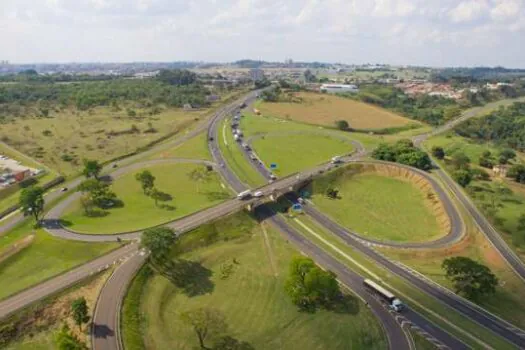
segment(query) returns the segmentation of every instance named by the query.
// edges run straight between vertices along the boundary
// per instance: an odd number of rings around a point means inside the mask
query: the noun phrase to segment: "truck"
[[[377,283],[368,279],[364,279],[363,283],[366,289],[371,293],[379,297],[383,301],[388,304],[388,307],[397,312],[400,312],[407,307],[392,293]]]
[[[252,195],[250,190],[246,190],[244,191],[239,193],[237,196],[238,199],[243,200],[251,198]]]

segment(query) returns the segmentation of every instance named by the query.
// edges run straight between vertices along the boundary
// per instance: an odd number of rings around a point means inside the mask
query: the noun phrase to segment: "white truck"
[[[366,289],[373,294],[377,295],[381,299],[388,304],[389,308],[390,308],[397,312],[400,312],[406,308],[406,306],[396,296],[386,289],[375,282],[366,278],[363,282]]]
[[[252,194],[250,190],[245,190],[247,191],[240,192],[237,196],[238,199],[243,200],[250,198],[251,198]]]

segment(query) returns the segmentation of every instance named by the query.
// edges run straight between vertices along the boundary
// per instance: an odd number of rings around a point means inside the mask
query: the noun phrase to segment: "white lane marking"
[[[335,251],[348,260],[377,280],[381,281],[381,278],[370,270],[349,256],[344,252],[331,243],[326,240],[311,229],[298,219],[294,217],[294,219],[297,223],[311,234]]]

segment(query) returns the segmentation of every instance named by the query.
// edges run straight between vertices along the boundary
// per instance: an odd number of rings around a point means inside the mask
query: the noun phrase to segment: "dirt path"
[[[278,270],[275,261],[272,248],[271,249],[271,244],[264,223],[261,223],[261,230],[262,228],[264,242],[267,253],[270,263],[271,268],[274,275],[274,276],[278,276]]]

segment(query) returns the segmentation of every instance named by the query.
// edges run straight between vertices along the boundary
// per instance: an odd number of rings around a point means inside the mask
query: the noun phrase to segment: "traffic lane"
[[[446,344],[450,349],[457,350],[469,349],[471,348],[460,340],[436,325],[431,321],[430,321],[420,314],[414,311],[408,308],[399,315],[409,321],[413,325],[417,326],[419,328],[437,339],[444,344]]]
[[[384,267],[391,272],[403,278],[422,291],[431,296],[437,299],[473,320],[488,329],[492,331],[519,347],[525,347],[525,337],[515,332],[511,329],[512,325],[492,315],[481,308],[471,305],[463,300],[458,296],[451,292],[447,292],[425,281],[402,268],[372,249],[359,242],[349,234],[346,229],[342,227],[328,218],[316,209],[309,206],[306,206],[302,209],[324,227],[342,239],[345,243],[369,257]]]
[[[70,271],[46,281],[36,286],[23,291],[0,302],[0,318],[3,318],[35,302],[73,285],[79,281],[96,273],[110,266],[116,261],[132,255],[137,252],[137,244],[129,244],[100,258],[96,259]]]
[[[277,216],[273,216],[269,220],[280,232],[284,234],[286,239],[294,244],[299,250],[312,258],[318,264],[325,269],[334,272],[341,283],[348,287],[356,294],[366,301],[372,311],[379,320],[386,334],[390,349],[411,349],[406,335],[401,327],[381,303],[365,290],[363,286],[363,278],[347,268],[315,245],[289,226],[283,219]],[[265,214],[270,216],[270,213]]]
[[[99,295],[93,316],[93,320],[91,333],[92,339],[92,348],[98,350],[120,350],[119,322],[120,308],[127,291],[129,285],[136,273],[146,260],[146,255],[137,254],[122,263],[114,272],[106,282]]]

